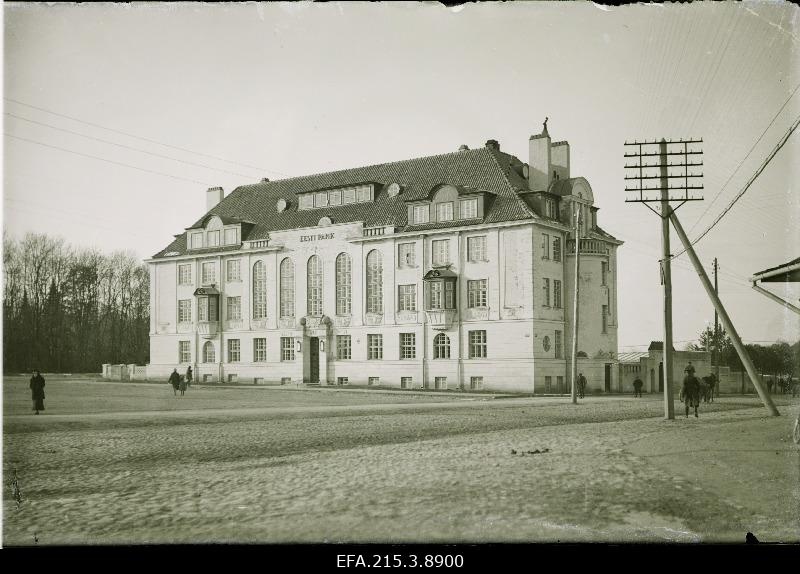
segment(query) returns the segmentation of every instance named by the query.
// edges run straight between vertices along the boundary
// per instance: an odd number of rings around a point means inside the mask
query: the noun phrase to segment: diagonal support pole
[[[755,368],[740,337],[714,289],[687,236],[674,211],[668,216],[673,226],[694,266],[707,293],[719,315],[725,329],[730,337],[739,357],[747,372],[763,403],[772,416],[780,416],[769,394],[765,392]]]

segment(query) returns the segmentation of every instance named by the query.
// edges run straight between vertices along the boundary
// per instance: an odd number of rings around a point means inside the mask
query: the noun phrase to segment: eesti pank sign
[[[299,235],[299,241],[302,242],[320,241],[325,240],[330,240],[335,238],[335,234],[331,232],[331,233],[318,234],[304,235]]]

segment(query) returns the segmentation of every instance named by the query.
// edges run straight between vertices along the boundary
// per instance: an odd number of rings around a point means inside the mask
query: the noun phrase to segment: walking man
[[[174,390],[174,395],[176,395],[180,385],[180,376],[175,368],[169,378],[169,382],[172,386]]]
[[[639,376],[637,374],[636,378],[633,383],[634,389],[634,396],[636,397],[640,397],[642,396],[641,391],[643,384],[643,382]]]
[[[685,403],[685,408],[686,418],[688,418],[690,406],[693,406],[695,411],[695,417],[699,417],[698,412],[700,397],[700,382],[694,374],[694,368],[690,363],[685,370],[685,375],[682,387],[680,393],[680,399]]]
[[[192,380],[192,370],[191,366],[189,366],[186,373],[185,377],[185,381],[187,386],[191,386]]]
[[[33,409],[38,416],[40,410],[45,410],[44,403],[45,395],[44,391],[45,383],[45,379],[43,378],[38,370],[33,370],[34,374],[30,380],[30,387],[32,395]]]
[[[578,385],[579,397],[584,399],[587,382],[587,381],[585,377],[584,377],[582,373],[579,373],[578,381]]]

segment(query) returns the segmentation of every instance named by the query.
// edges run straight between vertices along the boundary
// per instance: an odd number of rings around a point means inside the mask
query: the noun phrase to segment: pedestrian
[[[30,380],[30,387],[32,395],[33,409],[38,416],[40,410],[45,410],[44,403],[45,395],[44,391],[45,383],[45,379],[43,378],[38,370],[34,370],[33,375]]]
[[[189,366],[186,373],[185,380],[187,386],[191,386],[192,378],[192,370],[191,366]]]
[[[685,375],[682,387],[680,393],[680,398],[685,404],[686,419],[689,415],[689,409],[693,406],[695,410],[695,417],[699,417],[698,413],[700,389],[700,382],[694,374],[694,369],[690,362],[685,371]]]
[[[636,397],[640,397],[642,396],[641,391],[643,384],[643,382],[639,376],[637,374],[636,378],[633,383],[634,389],[634,396]]]
[[[587,381],[585,377],[584,377],[582,373],[579,373],[578,381],[578,385],[579,397],[584,399],[587,382]]]
[[[172,386],[174,390],[174,395],[176,395],[180,385],[180,380],[181,378],[177,371],[177,369],[175,368],[169,378],[169,382]]]
[[[768,377],[767,379],[767,383],[768,393],[771,394],[772,394],[773,384],[773,382],[771,377]]]
[[[791,384],[792,388],[792,397],[795,398],[800,392],[800,381],[796,380],[792,380],[790,384]]]
[[[181,396],[184,396],[184,394],[187,388],[187,378],[182,376],[180,378],[179,384],[179,388]]]

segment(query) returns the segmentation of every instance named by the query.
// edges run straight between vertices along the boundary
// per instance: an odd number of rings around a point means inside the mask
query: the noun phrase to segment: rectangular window
[[[430,218],[430,214],[429,205],[418,205],[413,207],[412,211],[413,217],[413,224],[419,224],[428,223]]]
[[[558,215],[557,211],[556,202],[553,198],[545,198],[545,213],[546,217],[554,219],[558,219]]]
[[[192,320],[191,306],[192,302],[191,300],[178,300],[178,322],[180,323],[191,322]]]
[[[368,377],[368,385],[372,386],[379,385],[380,383],[380,378],[378,377]]]
[[[408,389],[412,388],[413,382],[413,378],[411,377],[401,377],[401,388],[404,389]]]
[[[469,331],[469,359],[478,358],[487,358],[487,343],[486,332],[484,329],[479,331]]]
[[[191,234],[190,238],[191,242],[190,244],[192,249],[197,249],[203,247],[203,232],[196,232]]]
[[[191,270],[191,264],[182,264],[178,266],[178,283],[181,285],[192,285]]]
[[[398,245],[398,266],[401,268],[410,268],[415,267],[415,243],[402,243]]]
[[[207,231],[207,247],[214,247],[219,246],[220,238],[220,232],[217,230],[213,231]]]
[[[299,196],[299,210],[312,209],[314,206],[314,199],[313,194],[309,193]]]
[[[445,309],[455,309],[454,290],[455,283],[449,281],[445,283]]]
[[[453,202],[443,202],[436,204],[436,219],[440,222],[453,220]]]
[[[443,286],[442,282],[439,281],[430,283],[430,309],[441,309],[443,301]]]
[[[336,335],[337,355],[337,360],[351,360],[351,335]]]
[[[216,283],[215,264],[214,262],[207,262],[202,264],[202,285],[209,285],[213,283]]]
[[[214,295],[209,297],[198,297],[197,301],[198,307],[198,321],[209,321],[213,322],[218,321],[218,298]]]
[[[450,263],[449,250],[449,240],[432,240],[432,257],[433,265],[443,265]]]
[[[366,185],[364,186],[359,186],[356,190],[356,194],[357,202],[361,203],[362,202],[368,202],[372,200],[372,190],[370,185]]]
[[[550,394],[552,391],[552,376],[545,376],[545,393]]]
[[[416,311],[416,285],[412,284],[413,285],[398,285],[398,311]]]
[[[341,386],[348,385],[349,383],[349,377],[338,377],[337,380],[337,385]]]
[[[314,208],[322,207],[326,207],[328,204],[328,192],[320,192],[314,194]]]
[[[240,269],[240,260],[236,259],[237,260],[230,260],[226,261],[226,282],[235,282],[241,280]]]
[[[543,278],[543,307],[550,307],[550,282],[549,278]]]
[[[562,348],[563,344],[562,337],[562,331],[556,329],[554,339],[554,348],[555,358],[559,359],[563,358]]]
[[[470,389],[473,390],[482,390],[483,388],[483,377],[481,376],[477,376],[475,377],[471,377],[470,380]]]
[[[486,236],[478,236],[476,237],[469,237],[467,240],[467,244],[468,260],[474,262],[483,261],[487,261]]]
[[[383,342],[382,335],[376,334],[367,334],[368,356],[368,360],[381,360],[383,357]]]
[[[190,341],[179,341],[179,363],[188,363],[191,361],[190,346]]]
[[[553,237],[553,261],[562,261],[561,248],[561,237]]]
[[[473,219],[478,217],[478,201],[477,197],[472,199],[466,199],[460,201],[460,219]]]
[[[400,333],[400,359],[414,359],[416,356],[415,333]]]
[[[241,320],[241,296],[232,296],[227,298],[227,312],[226,316],[227,320]]]
[[[240,339],[228,339],[228,362],[232,363],[240,361]]]
[[[351,204],[356,202],[356,194],[354,188],[346,188],[342,190],[343,204]]]
[[[566,392],[566,390],[564,387],[564,377],[562,376],[557,376],[556,378],[556,382],[559,393]]]
[[[561,280],[553,280],[553,306],[560,309],[562,306]]]
[[[239,243],[239,238],[238,240],[239,232],[238,228],[226,228],[224,231],[224,241],[225,245],[231,245]]]
[[[602,333],[605,333],[604,334],[608,332],[608,306],[603,304],[602,309]]]
[[[294,342],[293,338],[289,337],[280,337],[281,351],[281,361],[295,361],[295,349]]]
[[[447,389],[447,377],[435,377],[434,384],[435,389]]]
[[[606,286],[607,286],[608,270],[608,263],[604,261],[602,262],[601,263],[601,285]]]
[[[329,198],[329,202],[331,206],[338,206],[342,204],[342,191],[340,190],[330,191]]]
[[[264,362],[267,360],[266,355],[266,338],[255,338],[253,341],[253,358],[254,362]]]
[[[550,236],[547,234],[542,234],[542,259],[550,259]]]
[[[488,303],[488,291],[487,286],[488,280],[484,279],[479,280],[468,280],[468,308],[487,307]]]

